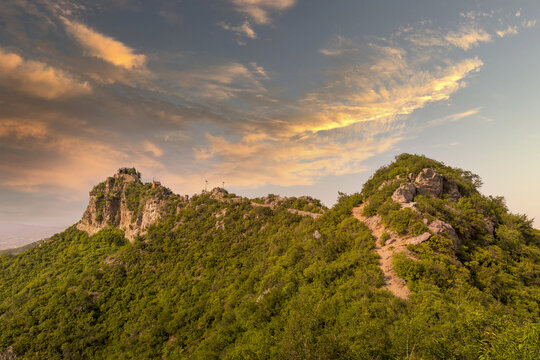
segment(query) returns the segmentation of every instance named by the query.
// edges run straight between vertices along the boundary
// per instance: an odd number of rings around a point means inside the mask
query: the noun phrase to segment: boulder
[[[417,176],[415,180],[416,189],[418,194],[427,195],[437,197],[442,197],[443,191],[443,176],[435,171],[434,169],[428,168],[424,168]]]
[[[428,228],[433,234],[438,235],[445,235],[452,239],[454,246],[457,246],[460,242],[460,240],[457,235],[455,231],[451,225],[438,219],[433,221],[428,225]]]
[[[424,232],[424,233],[420,235],[415,237],[408,240],[407,243],[408,244],[416,245],[426,241],[430,239],[432,235],[428,232]]]
[[[401,203],[408,203],[412,201],[413,201],[414,197],[416,194],[416,188],[413,184],[409,183],[403,183],[396,189],[392,195],[392,199],[396,202]]]

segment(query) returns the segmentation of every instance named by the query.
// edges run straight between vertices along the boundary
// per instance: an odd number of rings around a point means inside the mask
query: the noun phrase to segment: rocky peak
[[[446,178],[435,170],[431,168],[423,168],[415,178],[413,174],[409,174],[406,180],[408,182],[401,183],[392,195],[392,199],[396,202],[403,204],[409,203],[413,201],[415,195],[424,195],[442,198],[444,194],[447,194],[451,200],[456,201],[461,197],[458,187],[452,180]]]
[[[120,168],[116,174],[94,187],[90,193],[89,202],[81,220],[77,225],[77,229],[85,231],[91,236],[103,228],[114,226],[123,230],[127,239],[133,241],[137,235],[144,234],[148,226],[158,221],[168,211],[175,210],[181,202],[186,201],[186,198],[174,194],[164,186],[155,186],[155,182],[146,184],[142,183],[140,173],[133,168]]]

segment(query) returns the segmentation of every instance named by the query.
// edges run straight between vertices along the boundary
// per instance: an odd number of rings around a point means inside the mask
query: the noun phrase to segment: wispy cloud
[[[252,70],[247,66],[237,62],[228,62],[223,64],[215,64],[192,68],[186,71],[171,73],[170,76],[173,83],[185,92],[189,92],[189,97],[192,98],[196,97],[220,101],[236,97],[243,94],[258,94],[267,92],[261,81],[267,79],[265,69],[255,63],[251,64]]]
[[[466,26],[456,31],[451,31],[446,35],[444,39],[449,43],[457,47],[467,50],[477,45],[482,42],[488,42],[492,40],[491,35],[484,30],[470,26]]]
[[[54,99],[71,97],[89,93],[93,90],[87,82],[77,80],[72,74],[39,61],[30,60],[26,60],[19,55],[11,52],[6,51],[0,48],[0,78],[2,86],[34,96],[46,99]]]
[[[306,96],[303,101],[304,107],[311,110],[313,114],[308,118],[291,126],[298,132],[308,131],[315,132],[346,127],[359,122],[392,119],[400,115],[407,115],[431,102],[446,100],[455,92],[465,84],[464,79],[481,68],[483,62],[477,58],[465,59],[445,67],[430,71],[425,66],[408,57],[404,48],[377,45],[372,44],[358,44],[357,52],[365,54],[369,52],[371,59],[368,63],[355,63],[341,67],[334,77],[321,89]],[[351,52],[349,44],[346,48]],[[335,51],[340,51],[337,46]]]
[[[284,11],[294,6],[297,0],[228,0],[234,5],[238,11],[249,15],[257,24],[266,24],[271,23],[270,14],[277,11]]]
[[[255,187],[270,183],[277,184],[284,186],[313,184],[318,178],[329,174],[338,175],[361,172],[364,168],[361,163],[368,158],[388,150],[402,139],[398,136],[379,139],[367,137],[363,139],[344,142],[336,141],[322,141],[316,138],[304,139],[289,137],[285,142],[281,139],[274,139],[263,136],[254,136],[247,134],[238,142],[233,142],[221,137],[207,136],[209,147],[199,152],[196,157],[201,161],[214,160],[206,169],[205,174],[212,178],[224,178],[238,186]]]
[[[150,153],[154,156],[156,157],[160,157],[165,153],[159,147],[149,141],[145,141],[143,145],[144,146],[144,150]]]
[[[130,70],[144,67],[146,60],[145,55],[135,53],[135,51],[121,42],[110,37],[99,33],[83,24],[69,20],[62,16],[62,20],[66,27],[66,31],[80,44],[89,56],[96,57],[119,67]]]
[[[429,121],[428,124],[432,126],[439,125],[446,123],[455,122],[467,117],[469,117],[478,114],[481,109],[482,108],[479,107],[466,111],[454,114],[453,114],[440,118]]]
[[[246,44],[242,41],[247,38],[250,39],[256,39],[257,35],[250,25],[249,21],[245,20],[241,25],[235,26],[229,25],[221,21],[218,25],[224,29],[232,32],[237,35],[237,41],[239,45],[244,45]]]
[[[496,31],[497,35],[500,37],[505,37],[511,35],[517,35],[518,33],[518,27],[516,26],[509,26],[505,29]]]

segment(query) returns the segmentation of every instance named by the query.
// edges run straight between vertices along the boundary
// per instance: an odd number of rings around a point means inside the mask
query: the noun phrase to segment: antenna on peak
[[[207,192],[208,181],[209,180],[205,179],[205,192]]]
[[[225,189],[225,185],[224,187],[225,182],[223,180],[222,185],[222,189]]]

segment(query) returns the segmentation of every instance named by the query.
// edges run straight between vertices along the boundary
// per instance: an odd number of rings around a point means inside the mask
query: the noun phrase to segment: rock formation
[[[417,245],[430,239],[432,235],[428,232],[424,232],[424,233],[418,236],[408,239],[407,244]]]
[[[442,198],[444,194],[448,194],[449,198],[453,201],[458,201],[461,196],[457,184],[450,181],[433,169],[429,168],[424,168],[415,178],[412,173],[408,175],[406,179],[408,182],[403,183],[396,189],[392,195],[392,200],[405,206],[409,203],[413,202],[415,195],[419,194]],[[395,179],[391,181],[387,180],[381,184],[380,188],[392,184]]]
[[[449,224],[440,220],[437,219],[433,221],[428,225],[428,228],[433,234],[438,235],[445,235],[451,239],[452,239],[455,248],[460,242],[460,240],[457,235],[456,232],[453,227]]]
[[[394,192],[392,196],[392,198],[395,202],[402,203],[408,203],[413,201],[414,197],[416,194],[416,188],[413,184],[409,183],[402,183]]]
[[[144,234],[147,228],[158,221],[167,211],[176,210],[175,202],[179,203],[185,201],[185,197],[172,194],[167,188],[150,184],[143,184],[140,179],[140,174],[134,169],[121,168],[113,177],[109,177],[106,181],[96,186],[90,193],[89,203],[81,220],[77,225],[77,229],[86,231],[90,236],[104,228],[113,226],[123,230],[127,239],[133,241],[137,235]]]
[[[434,170],[430,168],[425,168],[419,173],[415,179],[415,184],[418,194],[427,195],[441,198],[443,194],[443,176],[438,173]]]

